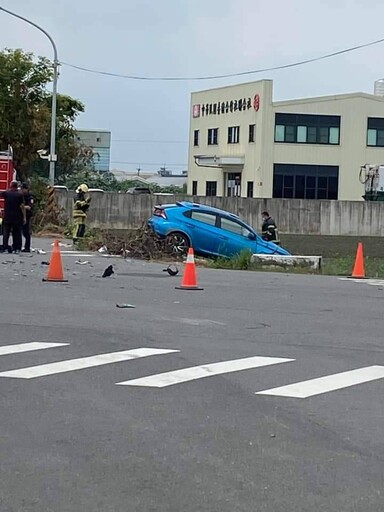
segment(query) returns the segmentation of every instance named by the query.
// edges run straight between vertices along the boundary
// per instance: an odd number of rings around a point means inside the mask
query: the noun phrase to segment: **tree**
[[[33,170],[43,177],[48,177],[48,167],[47,162],[40,159],[36,152],[40,149],[49,149],[51,116],[51,93],[45,88],[52,81],[53,73],[53,65],[49,60],[43,57],[34,58],[33,54],[17,50],[6,49],[0,53],[0,150],[5,148],[9,145],[13,146],[15,166],[21,179],[27,179]],[[84,111],[84,105],[79,101],[64,95],[58,95],[57,102],[57,175],[66,174],[76,163],[79,169],[91,161],[91,157],[84,147],[80,148],[76,143],[73,123],[79,114]]]

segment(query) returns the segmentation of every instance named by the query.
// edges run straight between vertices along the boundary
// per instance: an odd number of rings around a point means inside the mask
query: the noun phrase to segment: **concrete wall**
[[[217,207],[239,215],[256,229],[260,229],[262,211],[267,209],[275,219],[281,233],[291,234],[314,235],[375,236],[384,236],[384,203],[337,201],[300,200],[284,199],[260,199],[216,197],[196,197],[189,200]],[[135,228],[143,225],[152,213],[153,205],[162,203],[166,204],[189,197],[177,196],[163,197],[109,193],[94,193],[88,218],[89,226],[108,229],[120,229]],[[70,219],[72,214],[73,192],[56,191],[59,205]]]

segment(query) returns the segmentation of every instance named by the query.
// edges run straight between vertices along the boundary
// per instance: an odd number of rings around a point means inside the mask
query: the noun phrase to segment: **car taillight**
[[[161,208],[155,208],[153,214],[155,216],[156,216],[163,217],[161,218],[167,219],[167,216],[165,210]]]

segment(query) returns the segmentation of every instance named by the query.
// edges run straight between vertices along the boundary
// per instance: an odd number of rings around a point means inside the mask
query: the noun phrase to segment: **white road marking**
[[[68,256],[87,257],[94,257],[95,255],[96,254],[90,253],[84,253],[77,251],[60,251],[62,256]]]
[[[95,356],[85,357],[40,365],[13,370],[0,373],[0,377],[7,377],[25,379],[29,379],[89,368],[128,360],[142,358],[150,356],[174,353],[180,350],[148,348],[139,348],[137,349],[101,354]]]
[[[191,367],[169,372],[153,375],[146,377],[117,383],[117,385],[152,387],[161,388],[203,378],[249,369],[294,361],[294,359],[267,357],[250,357],[241,359],[220,362]]]
[[[384,378],[384,366],[372,366],[358,369],[300,382],[285,386],[269,389],[254,394],[297,398],[306,398],[348,387],[367,382]]]
[[[27,352],[32,351],[52,348],[64,346],[68,346],[70,343],[62,343],[30,342],[26,342],[28,343],[16,344],[12,345],[0,346],[0,356],[10,354]]]
[[[351,282],[360,283],[365,283],[365,284],[370,281],[369,279],[365,278],[360,279],[356,278],[351,278],[347,277],[345,278],[338,278],[339,280]]]

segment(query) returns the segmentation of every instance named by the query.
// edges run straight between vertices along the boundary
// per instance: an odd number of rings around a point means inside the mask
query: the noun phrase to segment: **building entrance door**
[[[241,173],[226,173],[226,185],[227,197],[240,197],[241,193]]]

